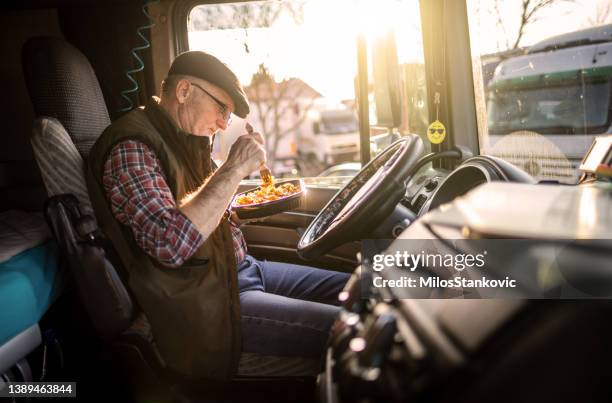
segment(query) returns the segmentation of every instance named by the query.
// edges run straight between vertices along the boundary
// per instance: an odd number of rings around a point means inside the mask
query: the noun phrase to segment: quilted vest
[[[211,144],[208,138],[190,135],[179,129],[154,98],[146,107],[131,111],[108,127],[94,145],[89,155],[86,176],[88,189],[96,216],[101,228],[113,243],[129,276],[129,287],[150,322],[154,339],[167,366],[184,375],[197,378],[228,379],[235,375],[240,355],[240,311],[236,264],[229,221],[227,215],[194,255],[179,268],[165,268],[138,246],[130,228],[120,223],[114,217],[102,183],[104,165],[111,150],[117,143],[131,139],[146,143],[156,155],[175,200],[180,200],[200,187],[213,171],[211,156]]]

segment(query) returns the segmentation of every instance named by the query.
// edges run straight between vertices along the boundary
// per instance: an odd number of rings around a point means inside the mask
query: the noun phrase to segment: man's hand
[[[253,133],[240,136],[231,147],[226,162],[228,168],[238,170],[241,174],[241,178],[258,169],[262,163],[266,163],[266,152],[264,146],[264,140],[262,135],[257,132],[253,132]]]
[[[206,238],[212,233],[219,223],[234,195],[242,178],[259,168],[262,163],[266,161],[263,136],[259,133],[254,132],[240,136],[232,146],[227,159],[200,189],[188,200],[181,204],[179,208],[195,225],[201,234]]]

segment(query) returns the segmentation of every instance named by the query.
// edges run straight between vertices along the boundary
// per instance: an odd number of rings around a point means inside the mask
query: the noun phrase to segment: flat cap
[[[181,54],[175,58],[167,75],[187,75],[197,77],[217,86],[226,91],[233,101],[235,106],[234,114],[242,118],[246,117],[250,111],[248,100],[244,91],[236,75],[230,70],[228,66],[215,57],[207,53],[200,51],[189,51]]]

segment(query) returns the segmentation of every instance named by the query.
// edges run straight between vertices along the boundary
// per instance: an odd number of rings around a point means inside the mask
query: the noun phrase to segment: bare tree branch
[[[302,23],[303,15],[304,0],[290,2],[275,2],[236,4],[204,5],[195,7],[190,16],[189,24],[190,30],[224,29],[239,28],[269,27],[284,13],[290,17],[297,23]]]
[[[257,108],[258,112],[260,127],[262,131],[266,132],[267,128],[265,116],[268,114],[266,112],[264,115],[263,110],[264,104],[259,100],[260,98],[260,90],[259,86],[255,86],[256,97],[256,101],[254,102]]]
[[[301,116],[293,125],[282,132],[280,134],[281,138],[282,137],[291,132],[295,130],[300,126],[302,125],[306,118],[310,110],[314,106],[315,100],[315,98],[311,98],[309,104],[304,108],[302,108],[301,112]]]
[[[305,120],[309,111],[318,95],[305,83],[298,79],[292,78],[277,82],[264,65],[262,64],[251,80],[251,84],[247,88],[251,102],[255,104],[260,121],[266,124],[265,134],[267,138],[266,149],[270,163],[274,162],[279,143],[283,138],[296,130]],[[304,101],[308,102],[304,107]]]
[[[270,163],[274,162],[278,145],[282,138],[292,132],[303,123],[311,106],[318,95],[306,84],[297,79],[287,79],[277,82],[262,62],[258,70],[253,74],[250,85],[245,88],[256,113],[260,129],[267,138],[266,146]],[[200,30],[240,28],[244,29],[244,48],[246,53],[252,53],[249,44],[249,29],[256,27],[270,27],[278,20],[285,17],[291,18],[298,24],[303,23],[303,11],[305,0],[295,0],[291,2],[272,1],[263,3],[256,3],[205,5],[196,7],[191,14],[189,22],[190,30]],[[304,108],[298,106],[309,99],[310,105]]]
[[[496,25],[502,29],[503,35],[505,43],[505,49],[507,49],[510,47],[510,43],[508,39],[507,31],[506,31],[504,23],[502,19],[502,14],[500,10],[499,3],[500,0],[495,0],[494,6],[495,12],[497,16],[497,20]],[[502,50],[500,49],[499,48],[499,41],[498,43],[498,50]]]
[[[518,28],[512,41],[507,29],[507,17],[502,11],[500,5],[500,0],[495,0],[493,4],[493,8],[491,12],[496,17],[496,25],[502,30],[502,35],[505,39],[506,49],[516,49],[520,46],[528,27],[539,20],[541,11],[556,4],[565,3],[575,3],[575,0],[521,0],[520,5],[520,15],[518,23]],[[500,48],[498,39],[498,50]]]

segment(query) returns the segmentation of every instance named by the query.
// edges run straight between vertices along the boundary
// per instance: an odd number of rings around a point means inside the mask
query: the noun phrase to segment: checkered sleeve
[[[147,145],[139,141],[129,140],[117,144],[112,150],[104,166],[103,183],[107,196],[111,203],[112,211],[118,221],[130,227],[137,243],[145,252],[166,267],[178,267],[188,260],[203,243],[204,238],[191,221],[179,211],[175,201],[161,169],[159,161]]]
[[[239,264],[245,259],[247,251],[247,245],[244,236],[242,232],[235,223],[231,221],[230,226],[232,237],[235,253],[236,262]]]

